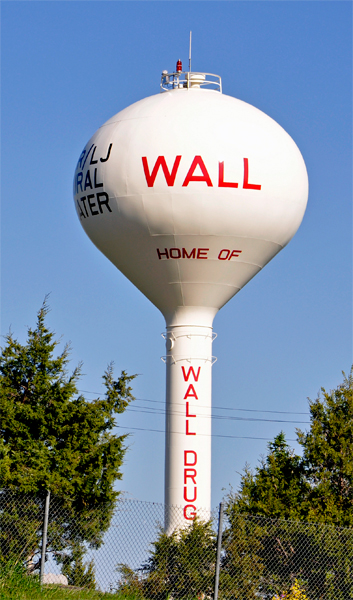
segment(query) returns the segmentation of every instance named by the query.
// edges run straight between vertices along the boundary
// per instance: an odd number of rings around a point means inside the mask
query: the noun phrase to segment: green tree
[[[98,548],[108,527],[119,493],[114,490],[114,482],[122,477],[121,468],[126,450],[126,435],[116,435],[112,431],[116,424],[116,415],[123,412],[133,398],[129,384],[134,377],[123,371],[117,381],[113,378],[113,366],[109,365],[103,376],[105,396],[88,402],[78,391],[77,387],[81,366],[77,367],[70,375],[67,371],[69,346],[55,357],[53,352],[59,343],[44,322],[49,309],[45,302],[38,313],[36,328],[29,328],[26,344],[21,344],[9,333],[0,356],[0,498],[1,512],[0,559],[6,559],[10,553],[22,551],[27,556],[33,556],[38,548],[38,540],[35,533],[41,523],[46,490],[50,490],[52,495],[50,510],[48,540],[50,550],[55,551],[57,560],[63,560],[67,569],[85,545]],[[32,514],[32,534],[25,533],[21,524],[28,523],[28,519],[22,518],[23,510]],[[18,517],[11,519],[12,513]]]
[[[161,528],[157,539],[153,544],[153,548],[149,559],[139,570],[140,576],[126,565],[119,565],[119,571],[122,577],[119,592],[138,598],[148,598],[154,600],[164,600],[169,597],[179,599],[211,597],[213,593],[215,570],[216,548],[216,537],[210,522],[204,522],[196,518],[191,522],[189,526],[175,531],[170,536]]]
[[[237,510],[237,504],[228,507],[228,524],[224,537],[224,554],[222,564],[224,575],[220,596],[234,600],[255,600],[260,597],[267,600],[272,600],[276,594],[288,593],[295,580],[299,582],[310,600],[346,600],[353,597],[353,531],[348,528],[340,528],[320,523],[275,519],[261,516],[241,514]]]
[[[297,431],[298,442],[303,447],[303,456],[296,455],[289,447],[282,431],[268,446],[268,453],[253,473],[247,466],[243,474],[239,491],[231,499],[231,503],[237,505],[237,510],[243,513],[288,519],[301,519],[322,522],[339,526],[353,526],[353,367],[351,372],[334,391],[328,392],[322,389],[322,396],[313,401],[309,400],[310,420],[310,428],[308,432]]]
[[[64,555],[62,562],[62,572],[67,577],[69,585],[77,585],[91,589],[95,589],[96,582],[95,577],[94,564],[92,560],[85,564],[84,561],[84,554],[85,552],[81,545],[74,545],[71,549],[70,555]]]
[[[351,458],[353,451],[353,370],[348,377],[344,376],[343,383],[330,393],[322,390],[323,396],[309,402],[310,414],[310,430],[305,433],[297,430],[298,440],[303,449],[303,456],[296,455],[286,442],[284,434],[280,433],[268,446],[268,453],[253,473],[247,466],[242,477],[239,491],[228,498],[228,515],[229,525],[225,536],[226,546],[224,565],[235,589],[245,589],[239,578],[239,566],[248,556],[257,567],[247,578],[248,586],[248,598],[255,598],[259,594],[270,599],[273,595],[288,591],[296,578],[305,582],[305,589],[309,598],[323,598],[327,600],[345,600],[353,594],[352,574],[353,570],[353,530],[347,528],[353,525],[353,467]],[[241,535],[242,528],[248,531],[248,535]]]
[[[343,526],[353,527],[353,372],[353,368],[347,378],[344,374],[344,382],[333,391],[329,392],[322,388],[323,397],[319,397],[314,401],[309,401],[311,423],[309,432],[305,433],[298,430],[298,440],[303,449],[303,461],[306,471],[306,477],[310,487],[308,498],[309,511],[308,516],[312,520]]]
[[[246,466],[241,479],[240,491],[233,497],[232,502],[236,503],[238,512],[279,518],[296,519],[306,518],[307,512],[307,499],[310,489],[306,476],[306,470],[302,457],[296,455],[289,447],[285,440],[285,436],[283,431],[275,437],[274,441],[269,443],[267,456],[261,460],[260,465],[256,468],[254,473]]]
[[[233,507],[228,509],[228,527],[225,532],[222,540],[224,552],[221,567],[222,578],[220,588],[220,598],[225,598],[235,600],[250,600],[260,597],[258,593],[263,577],[265,566],[264,562],[261,557],[263,530],[260,523],[255,519],[246,519]]]

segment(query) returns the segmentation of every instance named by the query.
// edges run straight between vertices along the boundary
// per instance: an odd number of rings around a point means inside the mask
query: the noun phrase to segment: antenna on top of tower
[[[191,72],[191,54],[192,38],[192,31],[190,31],[189,46],[189,72]]]

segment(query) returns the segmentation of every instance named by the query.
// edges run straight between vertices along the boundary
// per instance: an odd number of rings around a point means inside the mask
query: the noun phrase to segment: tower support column
[[[167,368],[166,387],[166,445],[165,468],[165,502],[166,506],[165,527],[167,533],[188,524],[197,516],[203,519],[210,519],[211,497],[211,421],[212,345],[214,335],[211,327],[195,326],[169,326],[166,333],[167,356],[165,358]],[[180,507],[181,511],[176,511],[173,507]]]

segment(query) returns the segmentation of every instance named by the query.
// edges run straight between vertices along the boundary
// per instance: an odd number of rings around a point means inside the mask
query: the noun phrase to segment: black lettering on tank
[[[78,205],[80,220],[83,216],[83,218],[86,218],[85,214],[83,212],[78,200],[77,201],[77,207]]]
[[[80,156],[77,164],[76,169],[77,169],[79,165],[80,167],[81,168],[82,168],[81,165],[83,159],[86,153],[86,150],[83,150]]]
[[[114,144],[110,143],[108,150],[107,156],[104,158],[100,158],[100,162],[104,163],[105,162],[109,159],[111,151],[112,145]]]
[[[89,216],[88,213],[87,208],[85,203],[86,197],[87,196],[84,196],[80,198],[80,201],[83,203],[85,211],[87,217]]]
[[[96,188],[103,187],[103,183],[101,182],[102,183],[97,183],[97,168],[95,168],[94,171],[94,188]]]
[[[92,160],[94,159],[94,155],[97,148],[97,146],[95,146],[93,150],[90,162],[90,165],[97,164],[98,162],[98,160]]]
[[[76,193],[78,193],[78,187],[79,185],[81,189],[81,193],[83,191],[82,186],[83,174],[84,173],[80,172],[77,174],[76,181]]]
[[[88,157],[94,145],[95,144],[92,144],[86,156],[82,166],[82,170],[83,170]]]
[[[94,211],[93,208],[95,205],[96,207],[96,203],[91,201],[92,200],[90,199],[95,197],[95,194],[90,194],[86,196],[88,197],[87,198],[88,202],[92,216],[98,215],[99,213],[98,211]]]
[[[85,192],[88,186],[92,191],[92,184],[90,174],[90,170],[88,169],[86,174],[84,186],[84,190]]]
[[[103,212],[102,206],[105,205],[110,213],[112,210],[109,205],[109,197],[107,193],[105,192],[99,192],[98,194],[97,192],[97,197],[98,205],[100,213],[104,213]],[[101,197],[105,197],[105,200],[101,200]]]

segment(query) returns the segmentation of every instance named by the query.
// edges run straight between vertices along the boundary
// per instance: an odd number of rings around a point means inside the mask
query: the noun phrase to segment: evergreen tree
[[[309,519],[342,526],[353,527],[353,376],[353,368],[348,377],[344,376],[344,382],[333,391],[329,393],[322,389],[323,398],[318,397],[315,401],[310,401],[311,426],[309,432],[305,433],[298,431],[298,439],[303,448],[303,461],[306,471],[306,478],[310,485],[310,491],[308,495]]]
[[[0,354],[0,491],[1,514],[0,559],[5,559],[21,545],[27,557],[35,555],[38,545],[37,535],[26,533],[21,524],[28,523],[28,514],[32,514],[33,532],[40,527],[46,490],[50,490],[52,497],[49,516],[48,549],[56,552],[57,561],[64,560],[66,566],[73,561],[85,544],[95,548],[101,544],[104,532],[108,529],[118,494],[114,489],[115,482],[122,477],[121,468],[126,450],[126,435],[117,435],[111,431],[116,425],[115,416],[124,411],[133,398],[129,384],[134,377],[123,371],[116,382],[113,376],[113,366],[109,365],[103,376],[105,396],[88,402],[76,388],[80,373],[80,366],[71,373],[67,373],[69,346],[54,357],[55,348],[59,343],[45,324],[48,307],[45,301],[38,314],[36,327],[28,330],[27,343],[21,344],[10,334],[6,336],[6,343]]]
[[[150,559],[138,570],[144,574],[140,576],[126,565],[119,565],[118,569],[122,577],[118,592],[122,594],[138,598],[148,598],[154,600],[164,600],[168,598],[174,598],[179,600],[193,598],[210,598],[213,592],[216,551],[216,536],[212,528],[211,522],[204,522],[196,518],[186,527],[175,531],[169,535],[161,529],[150,553]]]
[[[162,530],[154,545],[154,549],[149,560],[142,569],[148,576],[144,584],[145,597],[161,600],[171,596],[176,599],[202,597],[211,596],[214,582],[214,569],[216,546],[216,538],[210,522],[204,522],[195,517],[188,527],[175,531],[169,536]]]
[[[236,505],[237,512],[296,520],[300,519],[323,522],[340,526],[353,526],[353,367],[350,374],[334,391],[328,393],[322,388],[322,396],[309,402],[310,418],[310,428],[307,433],[297,430],[298,441],[303,449],[303,456],[296,455],[289,447],[282,432],[275,437],[274,441],[268,444],[268,453],[253,473],[246,465],[239,491],[230,498],[230,505]]]
[[[93,560],[88,562],[88,564],[84,564],[84,550],[81,545],[75,545],[71,550],[70,555],[64,555],[62,559],[62,572],[67,577],[69,585],[84,587],[90,589],[95,589],[96,584],[94,566]]]
[[[286,443],[284,434],[280,433],[268,446],[268,453],[253,473],[247,466],[242,477],[239,491],[228,498],[228,527],[225,533],[225,554],[223,560],[224,568],[229,578],[228,587],[239,590],[240,597],[256,598],[259,594],[264,598],[272,599],[274,594],[287,593],[287,597],[293,595],[293,577],[303,581],[309,598],[326,598],[330,600],[345,600],[353,594],[352,572],[353,556],[353,535],[352,531],[353,515],[353,370],[334,391],[329,393],[322,389],[322,396],[313,401],[309,401],[310,415],[310,430],[305,433],[297,430],[298,440],[303,449],[303,456],[296,455]],[[246,570],[248,558],[256,567],[252,573]],[[246,587],[239,573],[246,574],[247,591],[245,596]]]
[[[305,469],[302,458],[296,455],[289,447],[285,440],[285,436],[283,431],[275,437],[274,441],[268,444],[269,451],[265,459],[261,459],[260,466],[256,467],[255,474],[246,466],[241,481],[240,491],[233,499],[237,506],[237,511],[248,514],[253,514],[271,517],[295,519],[305,518],[307,511],[306,501],[310,487],[306,479]]]

